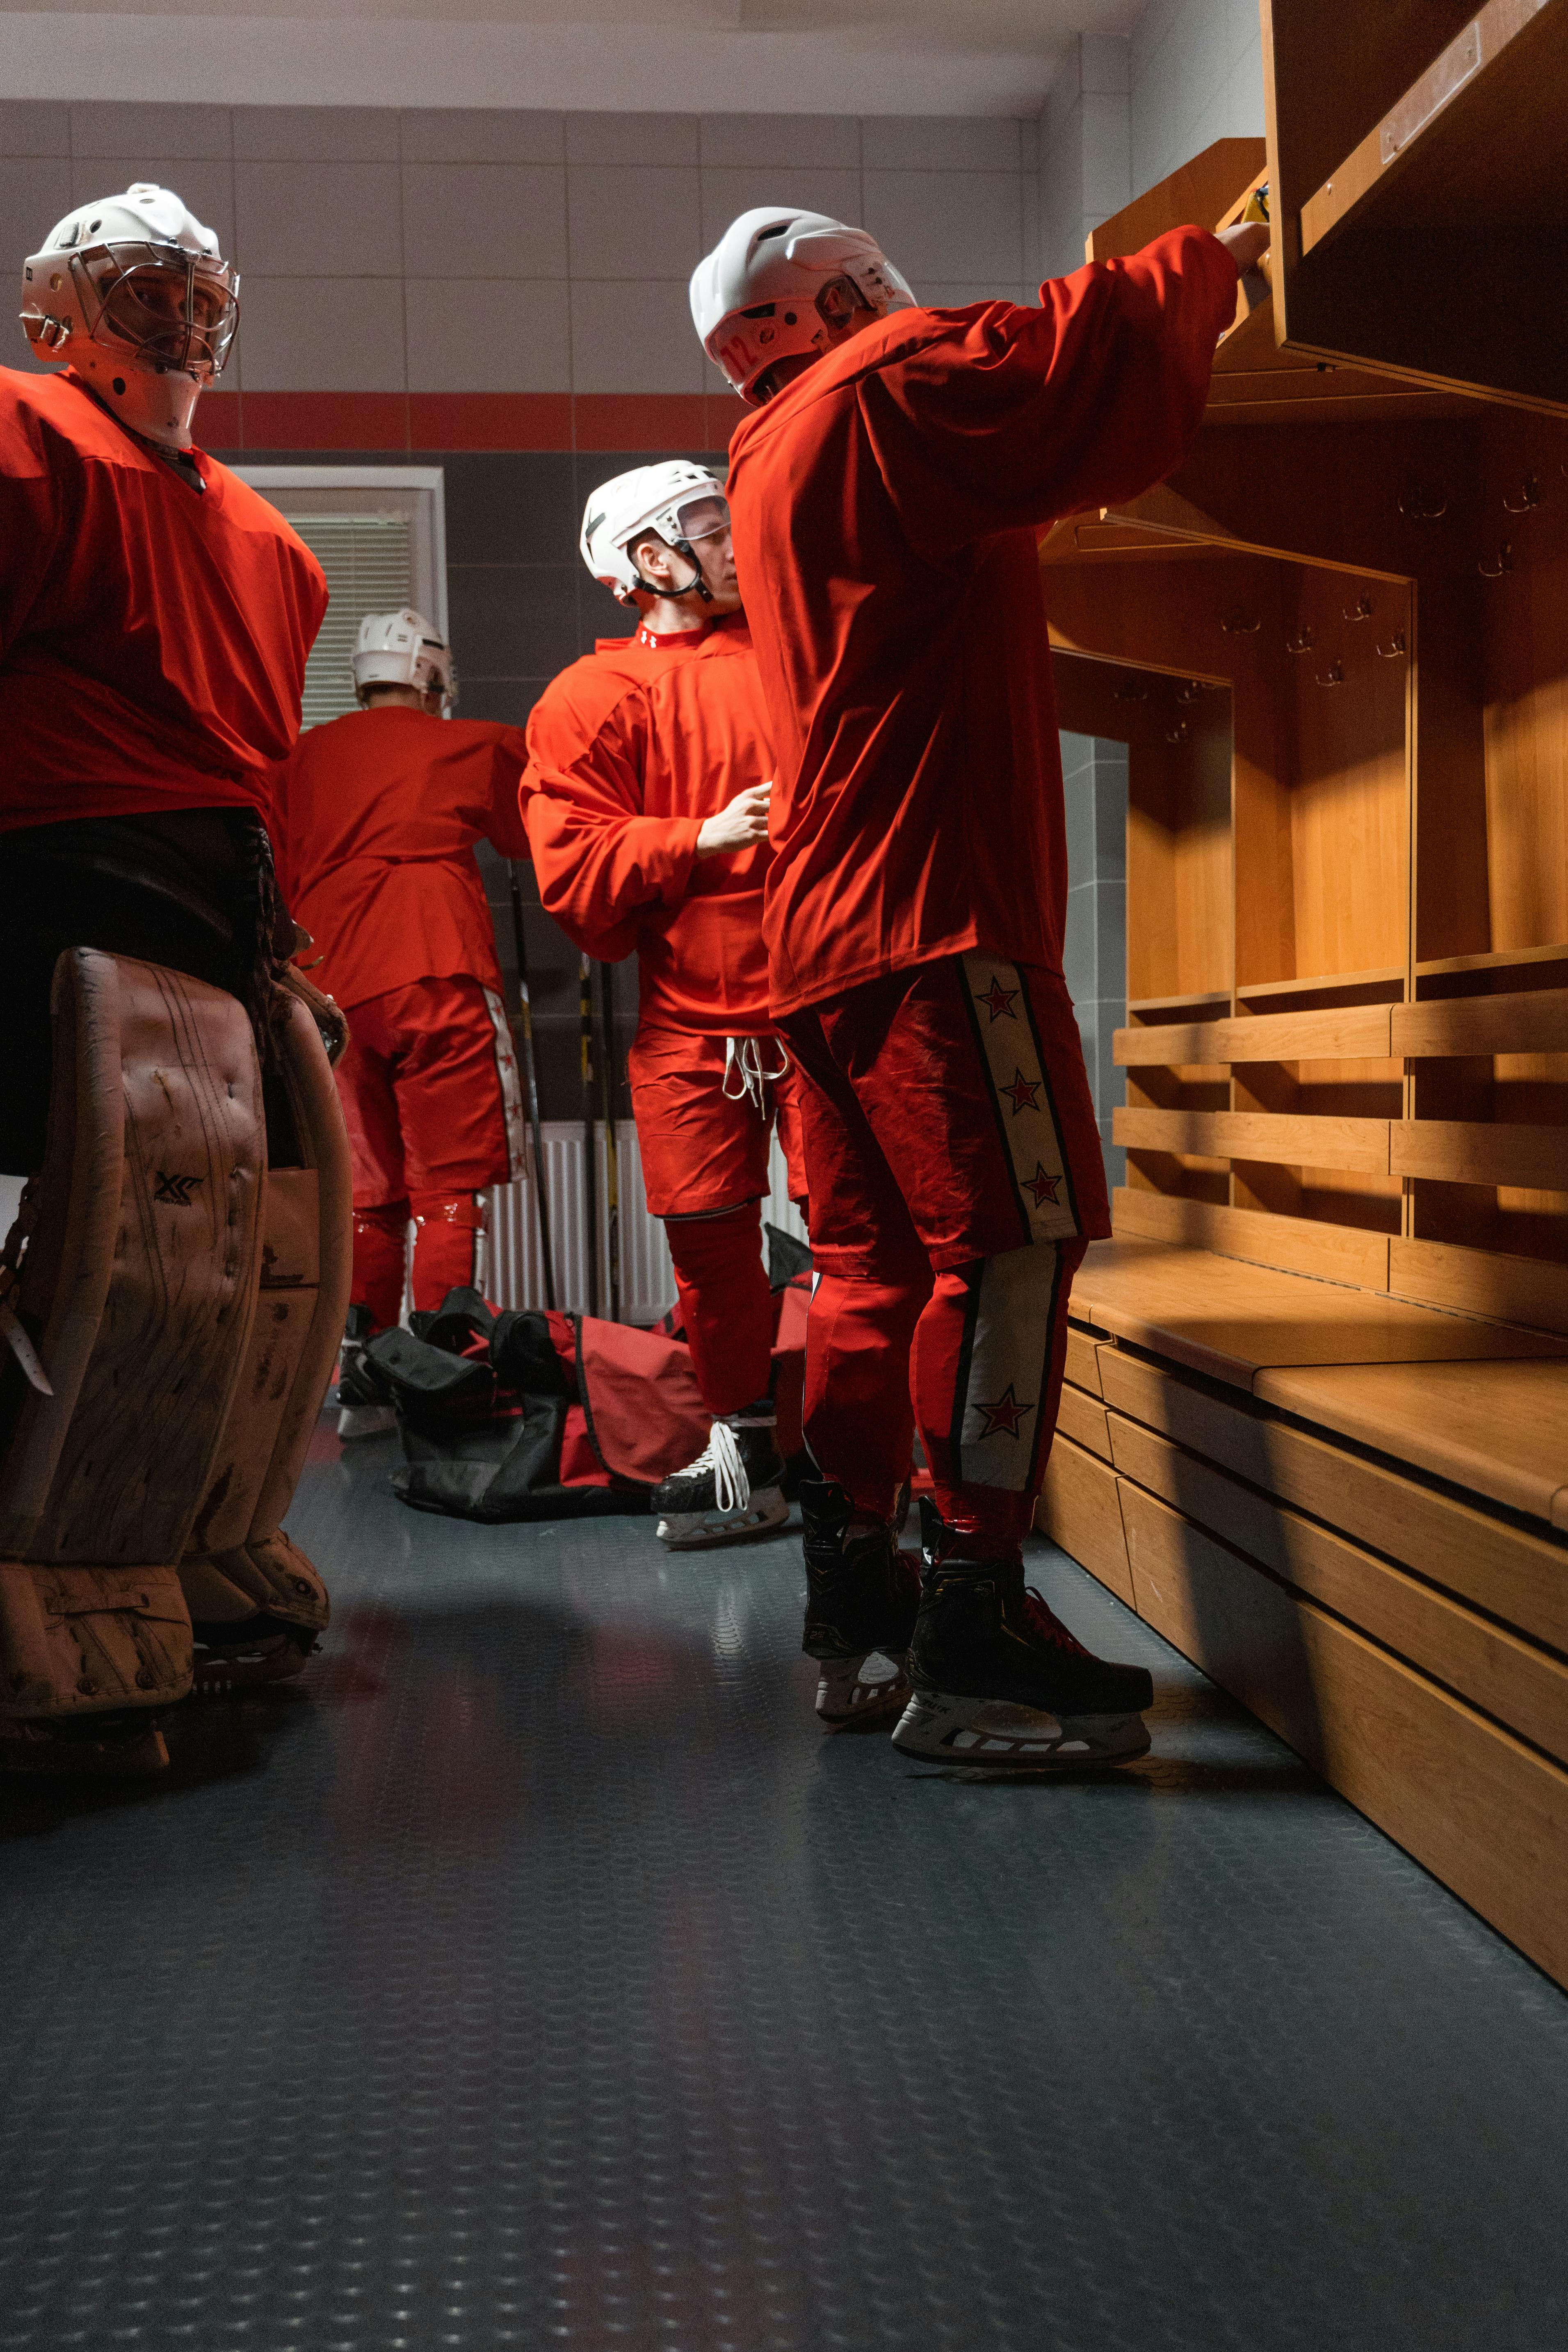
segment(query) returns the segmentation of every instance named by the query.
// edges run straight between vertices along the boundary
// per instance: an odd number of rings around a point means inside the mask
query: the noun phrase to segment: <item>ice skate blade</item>
[[[733,1545],[764,1537],[787,1522],[790,1507],[778,1486],[754,1491],[745,1512],[672,1514],[660,1517],[657,1529],[658,1538],[670,1550],[691,1550]]]
[[[395,1411],[390,1406],[343,1406],[339,1410],[337,1432],[340,1441],[344,1443],[376,1436],[394,1432],[397,1426]]]
[[[1135,1714],[1061,1717],[1013,1702],[937,1693],[915,1695],[892,1732],[892,1744],[902,1753],[943,1762],[1016,1769],[1065,1769],[1129,1760],[1148,1751],[1151,1738],[1142,1716]]]
[[[883,1716],[905,1704],[910,1690],[902,1658],[874,1651],[860,1657],[820,1662],[815,1712],[826,1726],[831,1729]]]
[[[292,1678],[301,1673],[315,1646],[313,1639],[300,1641],[283,1638],[272,1644],[226,1653],[220,1651],[197,1652],[193,1676],[193,1696],[198,1699],[221,1697]]]

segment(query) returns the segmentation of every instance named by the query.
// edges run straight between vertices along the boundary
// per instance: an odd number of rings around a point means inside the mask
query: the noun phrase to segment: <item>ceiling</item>
[[[1073,35],[1128,32],[1142,0],[314,0],[307,17],[300,0],[169,0],[154,10],[135,0],[103,0],[93,14],[68,6],[17,7],[0,0],[0,86],[9,97],[574,108],[615,110],[1029,115],[1037,112]]]

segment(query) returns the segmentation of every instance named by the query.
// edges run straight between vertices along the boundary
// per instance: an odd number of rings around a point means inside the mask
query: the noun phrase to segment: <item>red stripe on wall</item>
[[[573,448],[573,402],[571,394],[421,394],[409,395],[410,446],[422,449],[564,452]]]
[[[229,451],[353,449],[365,452],[422,450],[523,451],[722,449],[745,412],[728,395],[331,393],[215,391],[205,394],[198,413],[202,446]]]

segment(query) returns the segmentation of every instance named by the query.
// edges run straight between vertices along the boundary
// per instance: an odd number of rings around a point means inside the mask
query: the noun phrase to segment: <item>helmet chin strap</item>
[[[636,588],[659,600],[679,601],[695,592],[703,603],[712,603],[712,595],[689,540],[679,539],[669,542],[672,551],[683,556],[693,565],[693,578],[683,587],[661,588],[647,579],[638,572],[634,572]]]

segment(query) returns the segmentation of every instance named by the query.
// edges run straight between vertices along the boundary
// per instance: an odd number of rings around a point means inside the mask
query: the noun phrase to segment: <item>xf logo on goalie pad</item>
[[[192,1206],[194,1191],[205,1181],[202,1174],[189,1175],[170,1174],[159,1169],[153,1197],[155,1202],[181,1207]]]

